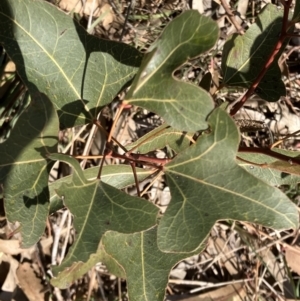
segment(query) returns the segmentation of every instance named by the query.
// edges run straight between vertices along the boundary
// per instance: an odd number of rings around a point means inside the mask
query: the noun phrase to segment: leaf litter
[[[291,300],[297,298],[299,273],[299,242],[298,235],[289,231],[275,231],[251,224],[227,221],[216,223],[213,228],[204,251],[178,263],[171,272],[166,297],[167,301],[184,300]],[[76,281],[66,291],[52,288],[47,280],[51,273],[50,264],[60,263],[75,238],[71,214],[66,210],[60,210],[49,218],[49,222],[40,243],[29,251],[19,250],[18,235],[18,226],[3,222],[1,226],[0,248],[1,256],[1,300],[40,300],[45,298],[51,300],[72,300],[76,299],[99,300],[126,300],[126,282],[110,273],[105,266],[99,263],[82,278]],[[57,4],[66,11],[80,14],[82,24],[89,28],[95,35],[132,44],[144,52],[156,38],[165,25],[188,6],[184,1],[139,1],[130,7],[126,1],[86,1],[84,6],[80,1],[52,1],[52,4]],[[268,103],[260,99],[252,99],[240,113],[244,119],[260,121],[267,124],[276,140],[282,140],[282,148],[297,150],[300,146],[298,132],[299,127],[300,91],[299,74],[291,69],[286,80],[289,86],[289,99],[283,99],[277,103]],[[191,1],[193,6],[208,15],[213,15],[221,29],[221,35],[213,62],[209,64],[210,58],[202,58],[190,62],[178,71],[177,76],[188,81],[199,83],[205,72],[213,67],[215,84],[221,75],[219,70],[221,46],[228,35],[236,31],[235,27],[219,1]],[[158,117],[146,111],[133,107],[121,117],[117,138],[125,144],[130,143],[148,132],[162,122]],[[160,207],[162,213],[170,199],[170,194],[164,177],[160,175],[155,178],[142,181],[140,189],[149,200]],[[237,22],[245,28],[254,20],[244,18],[247,10],[251,10],[252,18],[268,1],[239,0],[237,8]],[[88,142],[90,128],[85,128],[79,134],[74,129],[63,131],[64,145],[70,142],[71,151],[77,150],[81,153]],[[247,146],[263,146],[271,143],[266,129],[257,131],[250,131],[244,134],[243,141]],[[216,101],[232,101],[240,95],[240,91],[221,93]],[[297,186],[281,188],[296,202],[299,198]],[[110,127],[115,108],[111,104],[104,119],[108,129]],[[64,164],[57,167],[56,177],[68,175],[70,171]],[[96,154],[103,137],[99,136],[92,143],[92,148]],[[288,57],[287,66],[293,65],[300,53],[296,52]],[[136,189],[130,186],[125,189],[129,194],[136,195]],[[157,150],[153,156],[165,156],[166,150]],[[86,167],[95,166],[97,160],[87,160]],[[288,53],[294,46],[290,44],[285,52]],[[4,212],[1,212],[2,220],[5,221]],[[125,18],[129,9],[129,19]],[[93,28],[93,22],[98,22]],[[16,260],[12,255],[18,255]],[[50,292],[54,297],[49,297]]]

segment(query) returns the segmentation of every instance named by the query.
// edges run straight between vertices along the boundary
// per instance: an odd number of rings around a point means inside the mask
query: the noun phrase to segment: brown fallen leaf
[[[2,254],[0,261],[0,264],[1,276],[3,276],[6,278],[1,279],[0,286],[1,291],[3,291],[12,293],[15,289],[18,283],[17,277],[16,275],[16,271],[19,265],[19,262],[11,256],[6,254]],[[4,273],[4,270],[8,271],[6,272],[8,273]]]
[[[105,4],[101,7],[100,12],[100,14],[103,27],[106,29],[108,29],[110,24],[114,21],[114,15],[111,6],[109,4]]]
[[[20,241],[16,240],[1,240],[0,238],[0,252],[2,252],[6,254],[15,255],[20,254],[23,250],[20,246]]]
[[[115,17],[112,8],[106,1],[100,0],[95,0],[95,2],[93,5],[93,0],[86,0],[85,3],[81,1],[75,0],[61,0],[59,3],[59,7],[64,10],[70,12],[70,11],[84,15],[88,16],[92,15],[94,18],[98,18],[99,19],[95,21],[97,25],[100,21],[101,22],[103,27],[107,30],[108,30],[110,26],[109,25],[114,21]]]
[[[90,15],[92,12],[94,17],[98,17],[100,14],[100,9],[102,2],[102,0],[96,0],[94,6],[93,5],[93,0],[86,0],[85,3],[83,1],[73,0],[61,0],[59,3],[59,7],[64,10],[70,12],[70,11],[81,14]]]
[[[296,246],[292,246],[286,245],[285,248],[285,255],[286,261],[290,268],[299,275],[300,275],[300,247]]]
[[[46,288],[46,286],[42,284],[42,280],[41,277],[38,277],[37,273],[29,262],[25,262],[20,264],[18,269],[17,270],[17,276],[19,283],[20,288],[21,288],[27,297],[30,301],[34,301],[47,300],[45,296]]]

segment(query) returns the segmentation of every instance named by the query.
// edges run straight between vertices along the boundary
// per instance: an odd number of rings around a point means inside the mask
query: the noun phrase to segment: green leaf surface
[[[269,4],[264,7],[258,16],[256,22],[252,24],[244,35],[234,35],[225,43],[223,52],[222,63],[222,69],[224,76],[224,84],[228,86],[237,86],[249,88],[261,71],[273,50],[279,38],[281,32],[283,15],[283,10],[276,7],[275,5]],[[268,101],[277,101],[281,96],[286,95],[285,85],[281,79],[281,72],[278,63],[278,59],[284,49],[285,45],[281,49],[263,78],[260,82],[255,92],[262,98]]]
[[[225,111],[217,108],[208,119],[211,129],[210,134],[200,136],[196,143],[181,153],[171,162],[164,167],[172,197],[171,201],[158,227],[158,245],[161,250],[168,252],[189,252],[196,249],[203,241],[216,221],[228,219],[247,221],[277,229],[298,227],[298,216],[297,207],[289,200],[287,196],[278,189],[273,187],[258,179],[237,165],[235,157],[237,152],[239,141],[239,135],[237,127]]]
[[[184,132],[174,129],[166,124],[164,124],[151,131],[136,141],[126,146],[126,150],[130,150],[134,148],[134,152],[138,152],[144,154],[157,149],[161,149],[168,146],[172,149],[177,153],[188,147],[193,140],[193,133],[188,133]]]
[[[21,231],[23,242],[23,247],[30,247],[38,241],[44,232],[49,209],[48,174],[53,164],[47,157],[49,153],[57,151],[57,138],[59,127],[58,118],[54,108],[48,98],[44,95],[37,92],[31,96],[31,103],[19,118],[10,136],[4,143],[0,144],[0,182],[4,187],[4,193],[5,209],[8,220],[12,222],[17,221],[21,223]]]
[[[63,199],[65,204],[74,216],[74,226],[76,230],[77,237],[62,265],[55,269],[58,272],[67,267],[73,268],[72,265],[79,261],[85,262],[89,259],[90,255],[96,252],[102,235],[107,231],[111,230],[126,233],[132,233],[144,230],[155,225],[158,212],[158,208],[151,203],[141,198],[131,196],[113,187],[98,180],[90,181],[86,180],[79,164],[73,157],[69,157],[59,154],[51,155],[51,159],[63,161],[71,165],[74,169],[72,183],[63,183],[60,188],[56,190],[57,194]]]
[[[164,118],[165,121],[174,128],[186,131],[195,131],[207,128],[206,120],[207,116],[212,110],[214,105],[210,95],[203,89],[192,84],[175,79],[173,75],[174,71],[189,59],[197,56],[213,47],[217,40],[218,36],[218,27],[216,23],[209,18],[199,14],[197,11],[190,10],[183,13],[168,24],[161,36],[150,48],[144,59],[136,77],[126,98],[128,103],[146,108]]]
[[[60,117],[61,127],[71,127],[75,124],[82,124],[91,121],[97,114],[101,106],[110,103],[119,91],[133,76],[141,61],[141,55],[137,50],[126,44],[100,39],[90,35],[72,18],[45,1],[39,0],[0,0],[0,41],[4,46],[7,52],[16,65],[19,74],[30,91],[33,85],[37,86],[40,91],[46,94],[55,105]]]
[[[176,263],[185,258],[201,252],[202,247],[192,253],[172,254],[164,253],[159,250],[157,246],[157,229],[156,227],[146,231],[132,234],[124,234],[113,232],[108,232],[104,235],[102,240],[103,246],[110,258],[117,261],[123,268],[126,274],[127,285],[129,300],[132,301],[149,301],[147,300],[163,301],[170,271]],[[109,257],[106,258],[108,261]]]
[[[238,157],[248,162],[238,160],[240,166],[246,169],[248,172],[272,185],[278,186],[283,185],[294,185],[300,182],[300,165],[293,162],[293,158],[297,158],[299,161],[299,152],[279,149],[274,148],[272,151],[290,157],[289,161],[284,161],[270,156],[266,154],[262,154],[250,152],[238,152]],[[263,166],[258,166],[254,164],[260,164]]]
[[[131,166],[125,165],[111,165],[102,167],[101,180],[104,182],[116,188],[121,189],[127,186],[135,184],[135,180]],[[59,179],[49,185],[50,197],[50,214],[55,212],[60,209],[64,207],[62,199],[56,194],[55,190],[59,188],[63,183],[72,183],[72,177],[71,175]],[[154,172],[153,170],[141,168],[136,168],[136,173],[138,181],[142,181],[149,176]],[[83,171],[84,177],[89,180],[94,180],[98,173],[100,167],[93,167]]]

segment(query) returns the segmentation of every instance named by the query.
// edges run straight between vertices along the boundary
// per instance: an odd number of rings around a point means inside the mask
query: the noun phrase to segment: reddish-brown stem
[[[291,161],[293,165],[294,164],[300,165],[300,159],[298,158],[292,158],[279,153],[273,151],[268,148],[264,148],[246,147],[240,147],[239,150],[239,152],[246,152],[264,154],[268,156],[290,163]]]
[[[138,163],[147,164],[151,164],[151,165],[155,164],[161,166],[163,166],[172,160],[170,159],[161,159],[157,158],[149,157],[145,155],[139,154],[131,154],[130,156],[124,155],[122,155],[114,153],[112,156],[115,158],[117,158],[132,161]]]
[[[261,71],[250,87],[237,103],[234,105],[230,112],[231,116],[235,115],[242,107],[248,98],[252,96],[257,88],[260,82],[273,62],[276,56],[280,50],[284,41],[288,36],[287,30],[288,30],[289,23],[288,18],[290,6],[292,2],[292,0],[286,0],[288,1],[284,1],[284,11],[283,22],[280,36],[269,57],[263,67]]]
[[[86,156],[74,155],[73,157],[77,159],[89,159],[89,158],[93,159],[104,158],[104,157],[109,158],[113,158],[131,161],[137,163],[139,163],[153,167],[162,166],[163,166],[172,160],[170,159],[162,159],[149,157],[145,155],[139,154],[132,154],[129,156],[118,154],[111,151],[112,152],[110,152],[104,156],[105,155],[94,156],[96,155],[90,156]]]
[[[300,35],[297,33],[287,33],[286,36],[289,37],[300,37]]]
[[[135,181],[136,188],[137,192],[137,196],[140,197],[140,191],[139,184],[136,172],[136,164],[134,162],[130,162],[130,163],[133,173]]]
[[[234,26],[238,32],[238,33],[242,35],[244,34],[244,30],[243,29],[237,21],[234,14],[233,13],[231,9],[228,5],[226,1],[227,0],[221,0],[221,3],[223,7],[231,22]]]
[[[134,147],[128,151],[127,152],[126,154],[129,155],[135,150],[141,146],[141,145],[150,140],[154,137],[152,135],[150,136],[146,139],[142,141],[142,142],[138,144]],[[163,128],[159,131],[154,134],[157,135],[162,132],[167,128],[169,127],[165,127]]]
[[[109,145],[112,140],[116,142],[124,151],[127,151],[117,140],[113,138],[113,132],[115,128],[117,122],[123,110],[125,105],[123,104],[122,103],[118,110],[113,123],[110,131],[108,135],[107,136],[106,147],[109,146]],[[97,179],[101,179],[101,175],[104,162],[107,153],[104,153],[104,154],[101,161],[97,177]],[[102,129],[102,127],[98,120],[94,120],[94,124],[95,124],[100,128]]]
[[[106,154],[104,150],[104,154],[101,160],[100,165],[97,176],[97,179],[101,179],[101,176],[104,163],[106,155]],[[106,143],[107,145],[107,142]]]
[[[262,163],[264,164],[261,164],[249,161],[242,158],[238,156],[235,158],[241,161],[250,165],[252,165],[260,167],[263,167],[267,164]]]
[[[122,103],[118,109],[117,113],[113,122],[110,132],[108,136],[107,142],[110,142],[112,138],[113,132],[115,128],[119,118],[124,108],[127,104]]]
[[[289,12],[292,2],[292,0],[285,0],[287,1],[282,1],[284,8],[283,24],[282,27],[281,35],[286,35],[287,33],[289,22],[288,23]]]
[[[111,140],[117,144],[124,152],[127,152],[127,149],[116,139],[112,136],[111,135]],[[98,120],[94,120],[93,123],[98,126],[98,127],[106,136],[107,138],[109,134],[105,131]]]

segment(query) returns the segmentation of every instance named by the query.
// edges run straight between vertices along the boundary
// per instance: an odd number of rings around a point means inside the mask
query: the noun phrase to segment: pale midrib
[[[269,210],[279,215],[281,215],[286,218],[289,222],[293,224],[285,215],[278,211],[256,200],[239,193],[233,191],[220,186],[218,186],[216,185],[197,178],[194,178],[188,175],[178,172],[171,170],[173,171],[169,171],[170,173],[184,177],[196,182],[209,186],[215,189],[223,191],[236,196],[247,200],[251,202],[255,203],[260,206],[264,207]],[[175,182],[176,182],[174,179],[172,180]]]
[[[255,50],[251,56],[247,59],[245,61],[237,70],[229,79],[229,80],[233,78],[237,74],[246,66],[251,63],[250,62],[250,61],[255,54],[260,51],[263,46],[265,45],[265,41],[268,39],[269,35],[269,33],[268,33],[260,44],[258,48],[257,46],[257,50]],[[226,68],[224,76],[226,79],[227,70],[230,68]],[[230,58],[231,60],[232,53],[230,54]],[[273,27],[276,25],[270,25]],[[244,44],[243,42],[243,46],[244,48]]]
[[[35,222],[38,218],[38,217],[40,206],[36,206],[36,208],[34,216],[32,219],[32,224],[33,222],[30,235],[27,236],[31,237],[33,234],[34,236],[34,230],[36,230],[35,223]],[[31,189],[33,190],[37,187],[38,183],[38,182],[44,171],[46,167],[45,165],[41,170],[39,175],[37,176],[36,180],[33,185]],[[38,195],[37,192],[36,195]]]
[[[73,246],[72,251],[71,253],[70,251],[70,259],[73,255],[76,259],[77,258],[75,254],[78,246],[80,243],[81,242],[84,231],[85,230],[87,225],[90,218],[91,212],[94,204],[95,198],[95,196],[97,192],[97,185],[95,185],[95,188],[92,196],[92,200],[89,205],[86,214],[86,216],[79,232],[76,240]],[[91,184],[94,185],[94,184],[95,183]]]
[[[15,162],[11,162],[4,164],[0,164],[1,169],[2,168],[8,166],[12,166],[26,164],[34,163],[39,162],[44,162],[45,160],[44,158],[40,158],[40,159],[31,160],[21,161]]]
[[[141,259],[142,275],[143,291],[145,298],[145,300],[149,300],[147,298],[147,294],[146,292],[147,290],[145,286],[146,282],[145,269],[144,254],[143,249],[144,251],[144,234],[142,231],[141,236]]]
[[[69,79],[63,70],[56,61],[51,54],[47,51],[46,50],[29,32],[13,19],[6,15],[2,13],[1,14],[5,17],[9,19],[24,32],[36,43],[49,58],[52,61],[59,71],[63,76],[71,88],[74,92],[77,97],[82,101],[82,99],[80,95],[76,89],[73,84]],[[89,108],[86,106],[84,102],[81,103],[84,105],[85,110],[89,112]]]

